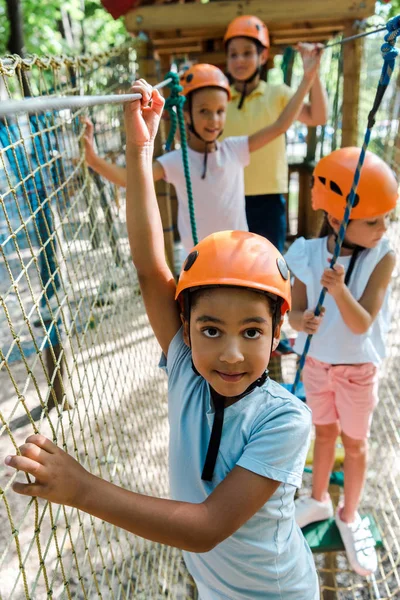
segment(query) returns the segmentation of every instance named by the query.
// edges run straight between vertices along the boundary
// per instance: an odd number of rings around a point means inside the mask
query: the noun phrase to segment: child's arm
[[[325,310],[323,308],[320,316],[315,316],[313,310],[307,309],[307,297],[305,284],[296,278],[294,278],[294,283],[292,287],[292,308],[289,314],[289,322],[292,328],[298,331],[302,331],[308,334],[315,334],[318,330]]]
[[[20,448],[20,455],[9,456],[4,460],[7,465],[36,477],[35,482],[27,484],[17,482],[13,484],[13,491],[27,496],[40,497],[55,503],[74,507],[147,539],[194,552],[207,552],[233,533],[258,511],[268,500],[281,483],[261,476],[237,465],[203,503],[189,503],[151,497],[128,491],[99,478],[86,471],[80,464],[41,434],[30,436]]]
[[[88,166],[112,183],[122,187],[127,187],[127,171],[125,167],[121,167],[112,163],[101,157],[97,154],[94,147],[93,124],[88,118],[81,119],[86,125],[85,133],[83,137],[85,152],[85,158]],[[153,164],[153,176],[154,182],[164,178],[164,173],[161,164],[156,161]]]
[[[393,252],[388,252],[381,260],[375,268],[369,280],[365,290],[359,301],[354,298],[348,288],[344,283],[345,275],[343,265],[335,264],[334,269],[326,268],[321,279],[321,283],[334,298],[343,319],[345,323],[354,334],[365,334],[373,323],[381,308],[385,297],[386,291],[389,285],[395,264],[395,256]]]
[[[156,337],[166,356],[171,341],[181,326],[177,304],[174,299],[176,288],[175,280],[166,262],[165,255],[163,229],[153,182],[152,162],[154,143],[164,102],[159,93],[143,80],[139,80],[132,88],[132,93],[142,93],[142,99],[128,104],[125,108],[125,119],[127,139],[126,147],[127,181],[126,207],[127,213],[127,226],[132,258],[137,271],[138,278],[149,321]]]
[[[298,116],[298,120],[308,126],[324,125],[327,121],[328,115],[328,104],[326,92],[322,85],[320,77],[318,72],[310,90],[310,103],[304,103]],[[297,48],[302,58],[304,67],[306,70],[308,61],[313,59],[313,53],[323,46],[319,44],[311,44],[299,43]]]
[[[312,60],[310,59],[305,67],[303,79],[299,87],[275,123],[264,128],[250,136],[249,137],[249,151],[253,152],[261,148],[272,141],[279,136],[286,132],[295,119],[296,119],[302,108],[304,98],[310,90],[316,75],[320,60],[321,52],[315,52]]]
[[[83,118],[82,121],[86,126],[83,138],[86,162],[88,166],[105,178],[113,183],[122,187],[126,187],[126,169],[107,161],[96,153],[94,145],[94,129],[92,121],[87,118]]]

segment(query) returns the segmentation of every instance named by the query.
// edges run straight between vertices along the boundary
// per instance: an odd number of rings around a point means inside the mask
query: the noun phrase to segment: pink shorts
[[[326,425],[339,422],[342,432],[351,438],[360,440],[368,437],[372,419],[372,413],[378,402],[378,384],[377,367],[372,363],[365,363],[354,365],[332,365],[307,357],[303,373],[303,381],[306,393],[307,405],[312,409],[312,417],[314,425]]]

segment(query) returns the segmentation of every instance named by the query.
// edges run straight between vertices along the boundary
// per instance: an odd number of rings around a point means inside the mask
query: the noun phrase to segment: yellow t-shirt
[[[231,86],[232,100],[228,105],[226,122],[223,134],[223,138],[234,136],[251,135],[266,126],[275,122],[293,95],[293,90],[285,84],[279,85],[272,85],[261,80],[256,88],[245,99],[241,111],[237,108],[241,95]],[[288,167],[286,153],[285,135],[281,135],[272,142],[251,154],[250,165],[245,168],[245,195],[253,195],[287,193],[288,189]]]

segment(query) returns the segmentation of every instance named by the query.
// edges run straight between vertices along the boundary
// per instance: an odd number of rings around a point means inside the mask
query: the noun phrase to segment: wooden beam
[[[188,46],[173,46],[172,48],[168,47],[164,47],[156,48],[156,51],[159,56],[172,54],[177,55],[182,55],[190,53],[198,53],[203,50],[202,43],[192,45]]]
[[[203,41],[204,37],[196,36],[189,37],[185,37],[181,36],[182,37],[166,38],[160,38],[156,39],[153,35],[152,39],[153,43],[156,48],[159,48],[163,46],[168,46],[173,47],[181,45],[185,45],[199,42]]]
[[[360,79],[362,55],[362,48],[361,39],[350,41],[343,45],[343,94],[342,117],[342,146],[358,146],[358,135],[360,83]],[[353,35],[357,32],[349,25],[344,31],[344,37]]]
[[[280,46],[285,45],[285,46],[298,44],[296,43],[301,42],[308,42],[312,43],[317,42],[324,42],[332,38],[336,34],[328,33],[319,33],[315,34],[310,32],[306,35],[293,34],[284,38],[279,35],[271,37],[271,44],[273,45]]]
[[[351,20],[362,19],[374,14],[375,0],[311,0],[284,0],[280,2],[273,0],[230,0],[198,4],[199,3],[161,5],[156,7],[152,6],[144,6],[128,12],[125,17],[126,29],[131,32],[163,30],[188,28],[192,25],[199,27],[207,27],[211,30],[220,27],[226,27],[228,23],[236,17],[245,14],[254,14],[271,26],[275,23],[290,23],[297,17],[303,21],[324,20]]]

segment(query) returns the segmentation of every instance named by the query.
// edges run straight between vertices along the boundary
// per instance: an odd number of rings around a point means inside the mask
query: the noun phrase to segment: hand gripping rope
[[[400,53],[394,46],[400,33],[400,16],[397,16],[388,21],[386,28],[388,32],[384,37],[385,42],[381,47],[382,55],[384,62],[373,106],[368,117],[368,121],[363,144],[355,173],[351,190],[348,196],[343,220],[341,224],[333,255],[330,264],[330,268],[334,267],[340,252],[350,218],[351,211],[353,207],[360,176],[366,153],[370,140],[372,129],[375,123],[375,117],[389,83],[394,68],[396,56]],[[312,338],[312,334],[308,334],[303,352],[301,356],[291,392],[294,394],[299,383]],[[315,316],[320,316],[327,290],[325,286],[321,291],[314,313]]]
[[[166,99],[165,107],[169,112],[171,120],[171,127],[166,144],[166,150],[169,151],[173,142],[177,127],[179,124],[180,140],[184,172],[186,183],[190,220],[193,242],[197,246],[198,240],[194,204],[193,193],[190,174],[188,151],[186,132],[183,113],[183,108],[186,98],[180,93],[183,89],[179,82],[179,75],[174,72],[169,72],[165,78],[170,80],[169,85],[171,92],[170,96]]]

